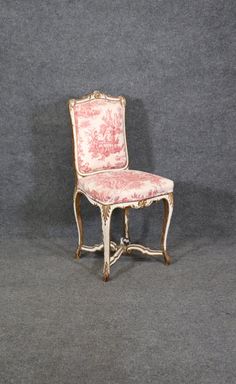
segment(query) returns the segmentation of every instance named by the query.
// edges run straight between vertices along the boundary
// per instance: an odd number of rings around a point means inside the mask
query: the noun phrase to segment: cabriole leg
[[[102,229],[103,233],[104,253],[104,261],[103,274],[103,278],[104,282],[109,280],[110,272],[110,226],[112,211],[112,207],[109,205],[103,205],[99,208],[101,209]]]
[[[171,258],[168,253],[167,250],[167,237],[171,219],[172,214],[173,210],[173,202],[174,204],[173,192],[167,195],[167,198],[163,198],[164,211],[163,224],[161,240],[161,248],[163,252],[164,261],[167,266],[171,263]]]
[[[80,202],[81,198],[81,193],[75,190],[73,199],[74,213],[77,227],[78,235],[78,244],[77,249],[75,254],[75,258],[78,259],[80,258],[81,251],[83,243],[83,226],[81,216]]]

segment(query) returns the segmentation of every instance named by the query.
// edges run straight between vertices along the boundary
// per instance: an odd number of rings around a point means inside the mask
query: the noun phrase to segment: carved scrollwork
[[[122,106],[124,106],[126,105],[126,101],[124,97],[123,96],[119,96],[115,97],[109,94],[106,94],[98,90],[94,90],[94,91],[86,95],[82,96],[77,99],[73,99],[69,100],[69,107],[72,107],[73,109],[73,106],[81,102],[93,100],[91,99],[102,99],[115,100],[119,100]]]
[[[147,200],[141,200],[138,202],[138,206],[141,208],[142,208],[146,206],[147,206]]]
[[[111,205],[102,205],[101,210],[102,208],[102,216],[104,220],[105,225],[106,223],[106,222],[109,217],[111,210]]]
[[[100,91],[94,91],[92,95],[95,97],[93,98],[99,99],[102,95]]]
[[[149,199],[145,199],[138,201],[137,204],[136,204],[131,207],[136,208],[142,208],[150,206],[152,203],[156,201],[157,200]]]

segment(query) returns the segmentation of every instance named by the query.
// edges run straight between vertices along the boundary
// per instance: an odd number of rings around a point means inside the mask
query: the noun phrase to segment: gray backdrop
[[[75,232],[72,208],[73,176],[72,165],[71,128],[68,114],[67,101],[70,97],[77,97],[97,89],[114,95],[123,94],[127,99],[127,118],[126,122],[130,163],[131,168],[150,171],[171,178],[175,181],[176,202],[172,233],[182,239],[186,236],[227,236],[232,229],[233,211],[233,196],[235,184],[235,157],[233,152],[235,143],[235,58],[234,42],[235,10],[234,1],[54,1],[37,2],[25,1],[1,1],[1,192],[1,216],[3,231],[9,235],[49,235]],[[136,227],[145,225],[145,231],[151,230],[148,222],[155,218],[156,214],[151,208],[148,213],[135,215]],[[93,224],[98,215],[84,203],[87,220]]]
[[[154,1],[70,0],[64,1],[0,0],[0,88],[1,122],[0,161],[1,167],[0,190],[1,194],[0,209],[1,238],[0,266],[0,382],[4,384],[148,384],[235,384],[235,378],[235,199],[235,45],[236,4],[234,0],[172,0]],[[131,168],[149,171],[171,178],[175,181],[175,205],[169,240],[173,264],[167,268],[161,260],[140,255],[123,256],[111,270],[111,281],[102,284],[102,254],[84,255],[78,263],[73,258],[77,238],[72,207],[73,181],[72,150],[72,133],[67,104],[69,98],[83,95],[96,89],[115,95],[123,94],[127,99],[126,124]],[[162,214],[161,206],[154,206],[131,212],[131,239],[157,246]],[[99,212],[84,199],[85,239],[89,244],[102,238]],[[116,211],[112,223],[112,234],[117,241],[121,232],[121,212]]]

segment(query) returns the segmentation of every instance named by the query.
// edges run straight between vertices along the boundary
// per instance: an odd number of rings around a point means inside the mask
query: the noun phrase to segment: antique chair
[[[110,273],[110,268],[120,257],[125,252],[129,253],[133,250],[149,255],[162,255],[166,265],[170,265],[171,259],[167,251],[167,236],[173,209],[173,181],[150,173],[128,169],[128,158],[125,129],[125,98],[121,96],[115,97],[94,90],[94,92],[77,100],[73,99],[69,100],[69,108],[73,130],[75,173],[76,177],[74,195],[74,210],[78,233],[78,245],[75,258],[79,259],[82,250],[92,252],[104,250],[103,280],[108,281]],[[143,208],[162,200],[164,205],[164,215],[161,242],[161,250],[154,250],[139,244],[132,244],[129,237],[128,220],[128,208]],[[90,202],[100,208],[101,214],[103,237],[103,243],[90,246],[83,244],[83,228],[80,210],[80,202],[81,194],[85,195]],[[110,226],[112,213],[115,208],[123,208],[124,233],[119,245],[110,240]]]

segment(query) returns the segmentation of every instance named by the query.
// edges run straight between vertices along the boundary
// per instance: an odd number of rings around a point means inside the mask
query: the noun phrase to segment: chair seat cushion
[[[87,176],[78,178],[78,188],[89,197],[103,204],[112,204],[129,202],[141,200],[158,196],[159,195],[172,192],[174,185],[173,181],[163,177],[145,172],[134,170],[124,170],[118,171],[114,170],[112,171],[102,172]]]

